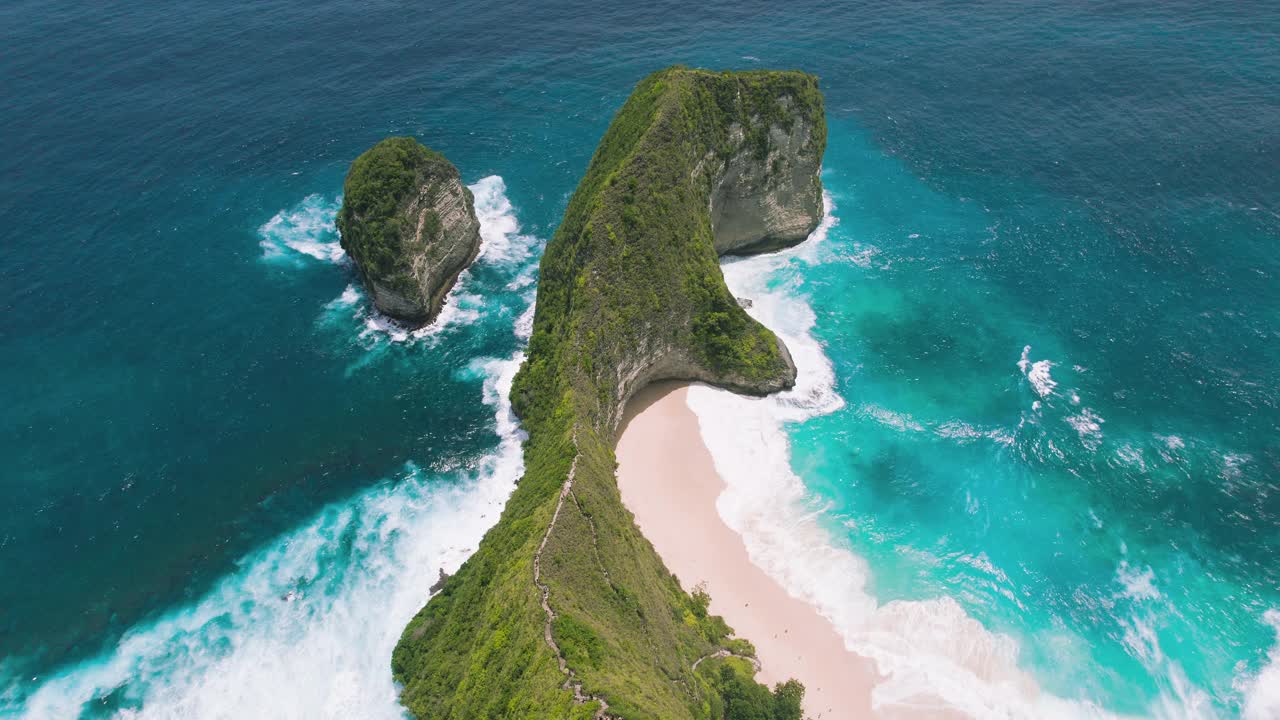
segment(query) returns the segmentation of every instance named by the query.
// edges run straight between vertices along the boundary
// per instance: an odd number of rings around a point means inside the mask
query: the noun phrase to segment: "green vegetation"
[[[718,671],[715,675],[714,685],[718,692],[723,715],[713,715],[728,720],[802,720],[803,685],[794,680],[778,684],[772,692],[752,679],[753,668],[748,664],[735,658],[728,658],[716,663]],[[713,672],[709,666],[707,673]]]
[[[375,278],[388,287],[402,291],[414,285],[405,261],[407,244],[416,241],[416,228],[409,227],[400,213],[403,204],[414,195],[426,176],[459,176],[455,167],[443,156],[426,148],[411,137],[391,137],[383,140],[361,155],[353,162],[344,183],[343,205],[336,219],[343,249],[351,256],[368,284],[369,278]],[[424,240],[434,238],[440,231],[440,219],[431,213],[423,234]]]
[[[775,335],[745,314],[725,287],[714,248],[708,206],[717,170],[734,147],[729,128],[739,125],[768,156],[768,123],[786,125],[801,112],[823,129],[821,96],[814,77],[794,72],[715,73],[675,67],[643,79],[611,123],[542,258],[533,336],[511,398],[529,436],[524,448],[525,473],[500,519],[464,566],[408,625],[391,661],[405,704],[418,718],[585,718],[595,716],[607,699],[609,716],[638,720],[799,718],[800,685],[788,682],[773,693],[752,681],[749,663],[710,655],[751,650],[749,642],[734,638],[722,618],[709,614],[705,592],[685,593],[640,533],[620,499],[615,480],[614,436],[626,398],[649,381],[664,378],[700,379],[747,392],[764,393],[790,386],[795,372]],[[553,622],[542,607],[544,587]]]

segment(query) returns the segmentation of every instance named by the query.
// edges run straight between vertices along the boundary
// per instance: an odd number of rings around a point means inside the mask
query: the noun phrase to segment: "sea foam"
[[[751,559],[795,596],[812,604],[839,629],[848,648],[875,661],[884,678],[874,687],[872,702],[877,710],[952,708],[975,717],[1038,718],[1111,716],[1091,703],[1067,701],[1042,691],[1030,674],[1020,668],[1018,643],[1010,637],[988,631],[951,597],[880,604],[866,589],[871,572],[865,560],[837,542],[821,522],[821,505],[791,468],[787,425],[834,412],[846,404],[836,391],[833,366],[811,331],[817,317],[800,293],[802,267],[824,260],[831,252],[825,242],[836,222],[832,200],[827,196],[825,219],[807,242],[779,253],[728,261],[721,267],[732,294],[752,299],[751,314],[782,337],[797,364],[798,376],[794,389],[766,398],[748,398],[700,384],[691,388],[687,396],[717,470],[727,485],[716,505],[726,524],[742,535]],[[1041,398],[1053,393],[1049,361],[1031,362],[1028,348],[1020,365]],[[863,412],[904,431],[915,431],[920,423],[868,406]]]
[[[330,199],[318,193],[309,195],[296,205],[278,212],[258,229],[264,260],[299,261],[307,258],[341,264],[348,258],[341,246],[335,224],[336,216],[341,206],[341,195]],[[530,257],[536,241],[535,237],[519,234],[519,226],[502,177],[495,175],[485,177],[468,186],[472,193],[482,241],[479,257],[492,264],[521,263]]]
[[[329,199],[320,194],[311,194],[291,208],[280,211],[258,229],[263,259],[270,261],[302,262],[307,258],[333,263],[343,263],[347,257],[340,244],[334,222],[341,203],[341,196]]]
[[[1244,679],[1240,684],[1244,692],[1244,702],[1243,713],[1245,720],[1273,720],[1280,717],[1280,610],[1272,609],[1263,614],[1263,621],[1272,628],[1276,635],[1276,641],[1268,654],[1267,663],[1256,676]]]
[[[482,243],[479,257],[489,264],[504,264],[521,263],[529,258],[537,242],[534,236],[522,234],[514,209],[507,194],[507,187],[502,177],[495,175],[483,178],[468,187],[473,192],[476,215],[479,221]]]
[[[496,449],[468,470],[442,479],[409,464],[395,482],[386,482],[350,501],[329,506],[308,524],[242,560],[239,568],[197,603],[127,632],[113,651],[41,679],[18,711],[32,720],[78,717],[83,706],[113,694],[123,717],[188,719],[240,717],[307,718],[404,718],[390,672],[389,657],[406,623],[425,601],[439,570],[455,572],[497,518],[523,470],[520,430],[507,399],[513,378],[524,356],[518,354],[507,359],[476,359],[467,371],[482,382],[483,402],[494,409],[494,429],[500,439]]]
[[[463,468],[429,471],[410,462],[395,476],[348,501],[331,504],[303,526],[240,560],[237,568],[198,601],[128,630],[110,652],[0,691],[0,716],[16,715],[34,720],[70,718],[110,697],[115,717],[200,719],[237,717],[402,719],[404,715],[390,671],[390,655],[405,625],[423,604],[440,570],[454,573],[496,521],[523,470],[522,444],[524,437],[509,403],[510,385],[525,355],[521,352],[506,358],[475,358],[462,372],[462,379],[476,381],[485,404],[493,408],[497,447]],[[501,178],[487,178],[473,186],[487,247],[482,261],[514,277],[528,262],[535,239],[520,235]],[[355,333],[368,332],[367,301],[354,282],[324,307],[325,322],[356,322]],[[311,195],[302,205],[303,222],[295,209],[266,224],[280,238],[304,226],[314,229],[332,221],[332,213]],[[515,336],[526,340],[532,317],[532,295],[525,294],[511,316]],[[465,314],[471,309],[470,295],[462,294],[446,307]],[[378,338],[407,341],[390,328]],[[441,314],[444,324],[468,320]]]
[[[1050,374],[1054,363],[1048,360],[1040,360],[1032,362],[1030,358],[1031,346],[1027,345],[1023,349],[1021,357],[1018,363],[1018,367],[1027,378],[1033,389],[1040,398],[1046,398],[1053,394],[1057,384]]]
[[[448,293],[441,311],[431,324],[418,328],[409,327],[379,312],[364,300],[365,294],[353,285],[347,287],[340,297],[326,305],[321,322],[334,325],[335,317],[351,319],[358,341],[370,350],[384,343],[413,343],[419,341],[435,342],[455,330],[472,324],[481,319],[492,302],[469,289],[472,283],[472,267],[461,272],[455,284]],[[512,276],[507,283],[507,289],[516,289],[520,278],[531,277],[528,261],[539,243],[535,236],[520,233],[520,226],[513,207],[506,193],[507,188],[503,179],[496,175],[483,178],[468,187],[473,193],[477,218],[480,225],[481,244],[476,263]]]

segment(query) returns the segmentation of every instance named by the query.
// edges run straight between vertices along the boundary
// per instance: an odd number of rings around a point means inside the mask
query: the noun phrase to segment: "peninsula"
[[[658,380],[696,380],[756,396],[792,386],[796,369],[778,337],[747,315],[725,286],[717,256],[771,249],[802,241],[821,219],[819,168],[826,141],[823,101],[816,78],[800,72],[711,72],[675,66],[641,80],[607,130],[541,261],[536,314],[526,360],[512,388],[512,403],[529,435],[524,447],[525,474],[500,517],[473,555],[408,624],[391,660],[404,705],[418,718],[799,719],[803,688],[792,680],[768,689],[754,681],[754,648],[708,610],[709,596],[697,589],[687,593],[640,532],[618,493],[614,445],[627,401],[639,390]]]

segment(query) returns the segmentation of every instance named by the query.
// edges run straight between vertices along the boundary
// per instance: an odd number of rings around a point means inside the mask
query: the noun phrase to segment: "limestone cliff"
[[[825,143],[825,122],[821,116],[814,118],[794,107],[792,96],[784,95],[777,99],[777,114],[767,117],[753,115],[746,118],[746,127],[737,123],[729,129],[729,150],[709,153],[707,164],[716,179],[710,202],[710,210],[716,250],[722,254],[744,254],[774,250],[802,242],[818,226],[823,213],[822,190],[819,174]]]
[[[360,276],[378,311],[409,324],[430,323],[441,310],[446,295],[460,274],[477,256],[480,246],[479,224],[475,215],[472,194],[462,183],[457,170],[447,159],[405,136],[385,139],[358,157],[352,164],[344,184],[343,205],[336,219],[342,246],[355,263]]]
[[[639,83],[604,135],[541,261],[535,318],[528,356],[512,388],[512,401],[529,435],[524,447],[525,473],[502,515],[472,556],[408,625],[392,659],[404,704],[418,717],[722,719],[734,693],[770,693],[751,681],[751,668],[724,655],[753,652],[717,617],[708,615],[705,595],[685,593],[638,530],[617,491],[613,445],[623,406],[633,392],[658,379],[694,379],[757,395],[792,386],[796,370],[779,338],[748,316],[724,284],[717,256],[797,242],[818,223],[821,205],[817,172],[827,135],[817,78],[798,72],[719,73],[676,67],[653,74]]]

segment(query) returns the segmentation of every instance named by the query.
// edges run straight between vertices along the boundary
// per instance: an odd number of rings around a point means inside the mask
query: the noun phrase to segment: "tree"
[[[774,689],[773,714],[773,720],[802,720],[802,703],[805,690],[803,684],[792,678],[784,683],[777,684]]]

